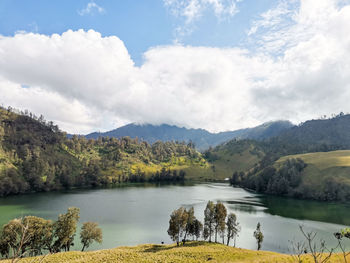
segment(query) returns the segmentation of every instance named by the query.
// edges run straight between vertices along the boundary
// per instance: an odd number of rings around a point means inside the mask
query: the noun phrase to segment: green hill
[[[35,262],[58,263],[97,263],[102,262],[106,263],[119,262],[117,263],[152,262],[183,262],[187,263],[208,262],[257,263],[268,263],[297,262],[294,256],[272,252],[250,250],[231,247],[220,244],[203,242],[191,242],[184,246],[176,247],[176,245],[142,245],[134,247],[118,247],[118,248],[86,252],[66,252],[54,254],[45,257],[29,258],[24,258],[19,261],[24,263]],[[330,261],[336,263],[344,262],[341,254],[334,254]],[[301,255],[303,262],[314,262],[309,254]],[[3,263],[12,262],[9,260],[4,260]],[[350,258],[348,255],[348,261]]]
[[[61,132],[58,127],[51,122],[45,121],[43,117],[37,117],[27,112],[15,112],[10,109],[0,108],[0,196],[37,191],[47,191],[65,188],[78,187],[108,186],[125,182],[166,181],[176,181],[183,180],[185,176],[194,176],[191,171],[209,171],[209,165],[200,153],[196,151],[191,143],[187,144],[183,142],[157,142],[150,144],[126,137],[120,139],[112,138],[101,138],[97,140],[88,140],[83,137],[74,136],[72,139],[68,139],[65,133]]]

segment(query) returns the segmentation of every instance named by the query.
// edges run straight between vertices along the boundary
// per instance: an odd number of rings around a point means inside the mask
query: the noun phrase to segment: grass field
[[[190,242],[185,246],[176,247],[176,245],[142,245],[134,247],[120,247],[113,249],[85,252],[73,252],[59,253],[47,256],[40,261],[40,257],[36,258],[31,258],[21,259],[19,262],[27,263],[32,262],[60,263],[107,263],[111,262],[126,263],[152,262],[167,263],[184,262],[188,263],[207,262],[227,262],[256,263],[299,262],[290,255],[281,254],[272,252],[248,250],[244,249],[230,247],[220,244],[201,242]],[[331,262],[344,262],[340,255],[333,255]],[[310,255],[302,255],[303,262],[313,262]],[[3,260],[4,263],[10,262],[10,260]]]
[[[318,169],[320,170],[324,170],[329,168],[338,167],[350,167],[350,150],[338,150],[340,151],[322,152],[291,155],[280,158],[277,162],[283,162],[287,159],[292,158],[298,158],[302,159],[305,163],[313,165]]]
[[[243,142],[230,142],[216,148],[213,153],[218,158],[211,162],[213,173],[215,174],[215,178],[219,179],[223,179],[231,177],[234,172],[246,171],[253,167],[257,163],[261,160],[264,155],[264,152],[258,150],[254,145],[249,142],[241,141]]]
[[[304,177],[303,179],[304,183],[317,185],[321,183],[324,179],[328,177],[332,177],[338,181],[342,183],[350,185],[350,150],[338,150],[340,151],[322,152],[310,153],[293,155],[285,156],[279,159],[276,163],[277,166],[282,163],[286,160],[290,158],[299,158],[303,160],[307,165],[306,169],[303,171]]]

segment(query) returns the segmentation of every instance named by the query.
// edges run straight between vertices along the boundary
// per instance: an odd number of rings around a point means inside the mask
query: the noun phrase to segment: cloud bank
[[[145,60],[141,67],[135,66],[123,42],[116,36],[102,37],[100,33],[93,31],[68,31],[60,35],[55,34],[50,36],[31,33],[19,33],[11,37],[0,36],[0,103],[43,114],[69,132],[84,133],[96,130],[106,130],[129,122],[150,123],[156,124],[167,123],[190,127],[199,127],[214,131],[229,130],[256,125],[266,121],[278,119],[289,119],[295,122],[343,111],[350,112],[350,5],[337,0],[302,0],[294,11],[286,11],[288,6],[278,6],[267,15],[262,15],[257,21],[253,22],[250,37],[255,37],[260,45],[253,51],[240,48],[217,48],[174,45],[150,48],[144,55]],[[280,12],[290,14],[288,22],[281,28],[276,26],[281,18]]]

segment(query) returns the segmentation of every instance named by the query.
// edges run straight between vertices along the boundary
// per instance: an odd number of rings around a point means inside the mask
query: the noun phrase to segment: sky
[[[142,0],[62,0],[58,1],[36,0],[0,0],[0,104],[30,111],[56,123],[64,131],[83,134],[95,131],[107,131],[132,122],[158,124],[165,123],[192,128],[202,128],[215,132],[256,126],[264,122],[276,120],[289,120],[296,124],[309,119],[350,111],[350,0]]]

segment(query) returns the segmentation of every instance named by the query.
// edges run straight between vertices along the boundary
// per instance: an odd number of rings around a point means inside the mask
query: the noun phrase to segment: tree
[[[23,223],[24,225],[28,226],[28,234],[29,238],[26,244],[30,250],[29,254],[33,256],[41,254],[43,249],[52,252],[53,230],[53,222],[50,220],[46,220],[42,218],[33,216],[28,216],[24,218]]]
[[[196,220],[195,216],[194,215],[194,209],[192,206],[189,210],[185,210],[184,213],[187,215],[184,215],[186,220],[186,225],[185,230],[184,241],[183,243],[187,242],[186,241],[187,234],[190,234],[191,236],[191,228],[193,228],[194,221]]]
[[[199,220],[195,219],[192,224],[190,228],[190,233],[194,239],[194,237],[195,237],[197,241],[199,237],[200,237],[203,230],[203,225]]]
[[[204,211],[204,232],[203,234],[205,241],[208,237],[210,243],[211,241],[212,234],[214,230],[215,216],[215,206],[213,202],[212,201],[208,201],[207,205]]]
[[[215,206],[214,223],[215,221],[215,242],[217,242],[217,234],[219,233],[221,234],[225,232],[225,226],[226,228],[225,221],[227,215],[227,211],[225,206],[220,202],[218,202]]]
[[[179,243],[181,238],[183,234],[186,230],[187,217],[187,213],[185,209],[181,207],[178,209],[173,211],[171,215],[170,214],[169,226],[168,231],[167,231],[172,240],[177,242],[177,246],[179,246]]]
[[[257,241],[258,248],[256,249],[260,250],[261,248],[262,243],[264,238],[264,236],[261,230],[261,226],[259,222],[257,225],[256,231],[255,229],[254,234],[254,236]]]
[[[70,246],[73,245],[74,237],[76,232],[77,224],[79,219],[79,215],[80,209],[75,207],[69,207],[66,214],[60,214],[57,221],[55,222],[54,229],[54,236],[56,239],[54,246],[56,251],[61,251],[61,249],[65,249],[63,250],[68,251],[70,250]]]
[[[226,224],[227,228],[227,246],[229,246],[230,239],[234,239],[234,248],[236,245],[236,237],[240,231],[241,229],[238,222],[237,223],[237,218],[235,214],[234,213],[230,213],[228,216]]]
[[[89,247],[94,241],[100,243],[102,243],[102,230],[99,226],[98,228],[98,224],[94,222],[85,222],[82,227],[81,229],[80,236],[81,242],[83,245],[82,250],[80,251],[84,251],[84,249]]]
[[[1,254],[7,257],[12,257],[12,262],[14,262],[25,255],[26,251],[26,245],[28,243],[30,236],[28,232],[28,225],[24,225],[22,217],[18,219],[14,219],[10,221],[3,227],[1,235]]]

